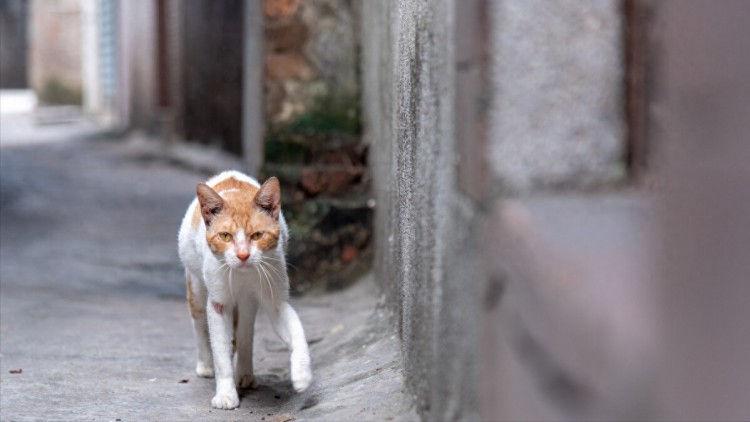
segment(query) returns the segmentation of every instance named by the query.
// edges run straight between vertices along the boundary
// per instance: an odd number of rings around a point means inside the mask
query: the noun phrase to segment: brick
[[[265,0],[264,5],[264,13],[266,17],[272,19],[289,17],[296,13],[301,3],[301,0]]]
[[[269,54],[266,59],[266,71],[267,77],[271,80],[278,80],[295,79],[305,81],[313,79],[314,75],[314,71],[302,54],[294,52],[292,53]]]

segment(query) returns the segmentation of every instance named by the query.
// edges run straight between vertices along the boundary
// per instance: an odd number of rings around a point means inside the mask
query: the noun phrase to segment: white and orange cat
[[[288,302],[289,281],[286,271],[285,250],[288,239],[287,227],[280,208],[280,185],[276,178],[270,178],[261,186],[255,179],[235,171],[227,171],[197,185],[197,197],[190,205],[181,225],[178,240],[179,256],[186,269],[187,298],[193,322],[198,351],[197,376],[216,378],[216,393],[211,402],[213,407],[223,409],[234,409],[240,404],[236,387],[250,387],[255,385],[253,370],[253,341],[255,316],[259,307],[267,313],[275,331],[291,350],[290,373],[294,389],[300,393],[310,385],[312,378],[309,351],[302,325],[296,313]]]

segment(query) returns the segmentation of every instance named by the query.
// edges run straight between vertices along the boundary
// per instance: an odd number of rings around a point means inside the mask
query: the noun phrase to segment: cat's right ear
[[[203,183],[199,183],[196,187],[197,196],[201,207],[201,214],[206,225],[209,226],[211,221],[223,210],[225,205],[223,200],[219,194],[210,187]]]

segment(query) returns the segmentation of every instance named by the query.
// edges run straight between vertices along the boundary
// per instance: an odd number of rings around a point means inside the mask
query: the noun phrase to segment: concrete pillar
[[[242,140],[243,158],[250,174],[257,177],[263,162],[263,144],[265,132],[263,79],[264,69],[263,38],[263,17],[262,2],[258,0],[245,0],[244,7],[244,28],[243,81]]]

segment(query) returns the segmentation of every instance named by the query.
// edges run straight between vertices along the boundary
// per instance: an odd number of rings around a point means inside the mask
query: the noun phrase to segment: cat
[[[187,298],[198,350],[197,375],[201,377],[215,377],[216,393],[210,402],[214,408],[231,409],[239,406],[237,388],[255,387],[252,355],[255,316],[259,307],[266,312],[276,333],[291,348],[290,372],[293,388],[298,392],[304,391],[312,381],[310,357],[304,331],[297,314],[288,302],[289,281],[286,271],[285,251],[289,236],[280,205],[280,185],[278,179],[271,177],[261,185],[254,179],[238,171],[226,171],[211,178],[205,183],[199,183],[196,188],[197,197],[193,200],[184,217],[178,234],[178,253],[186,271]]]

